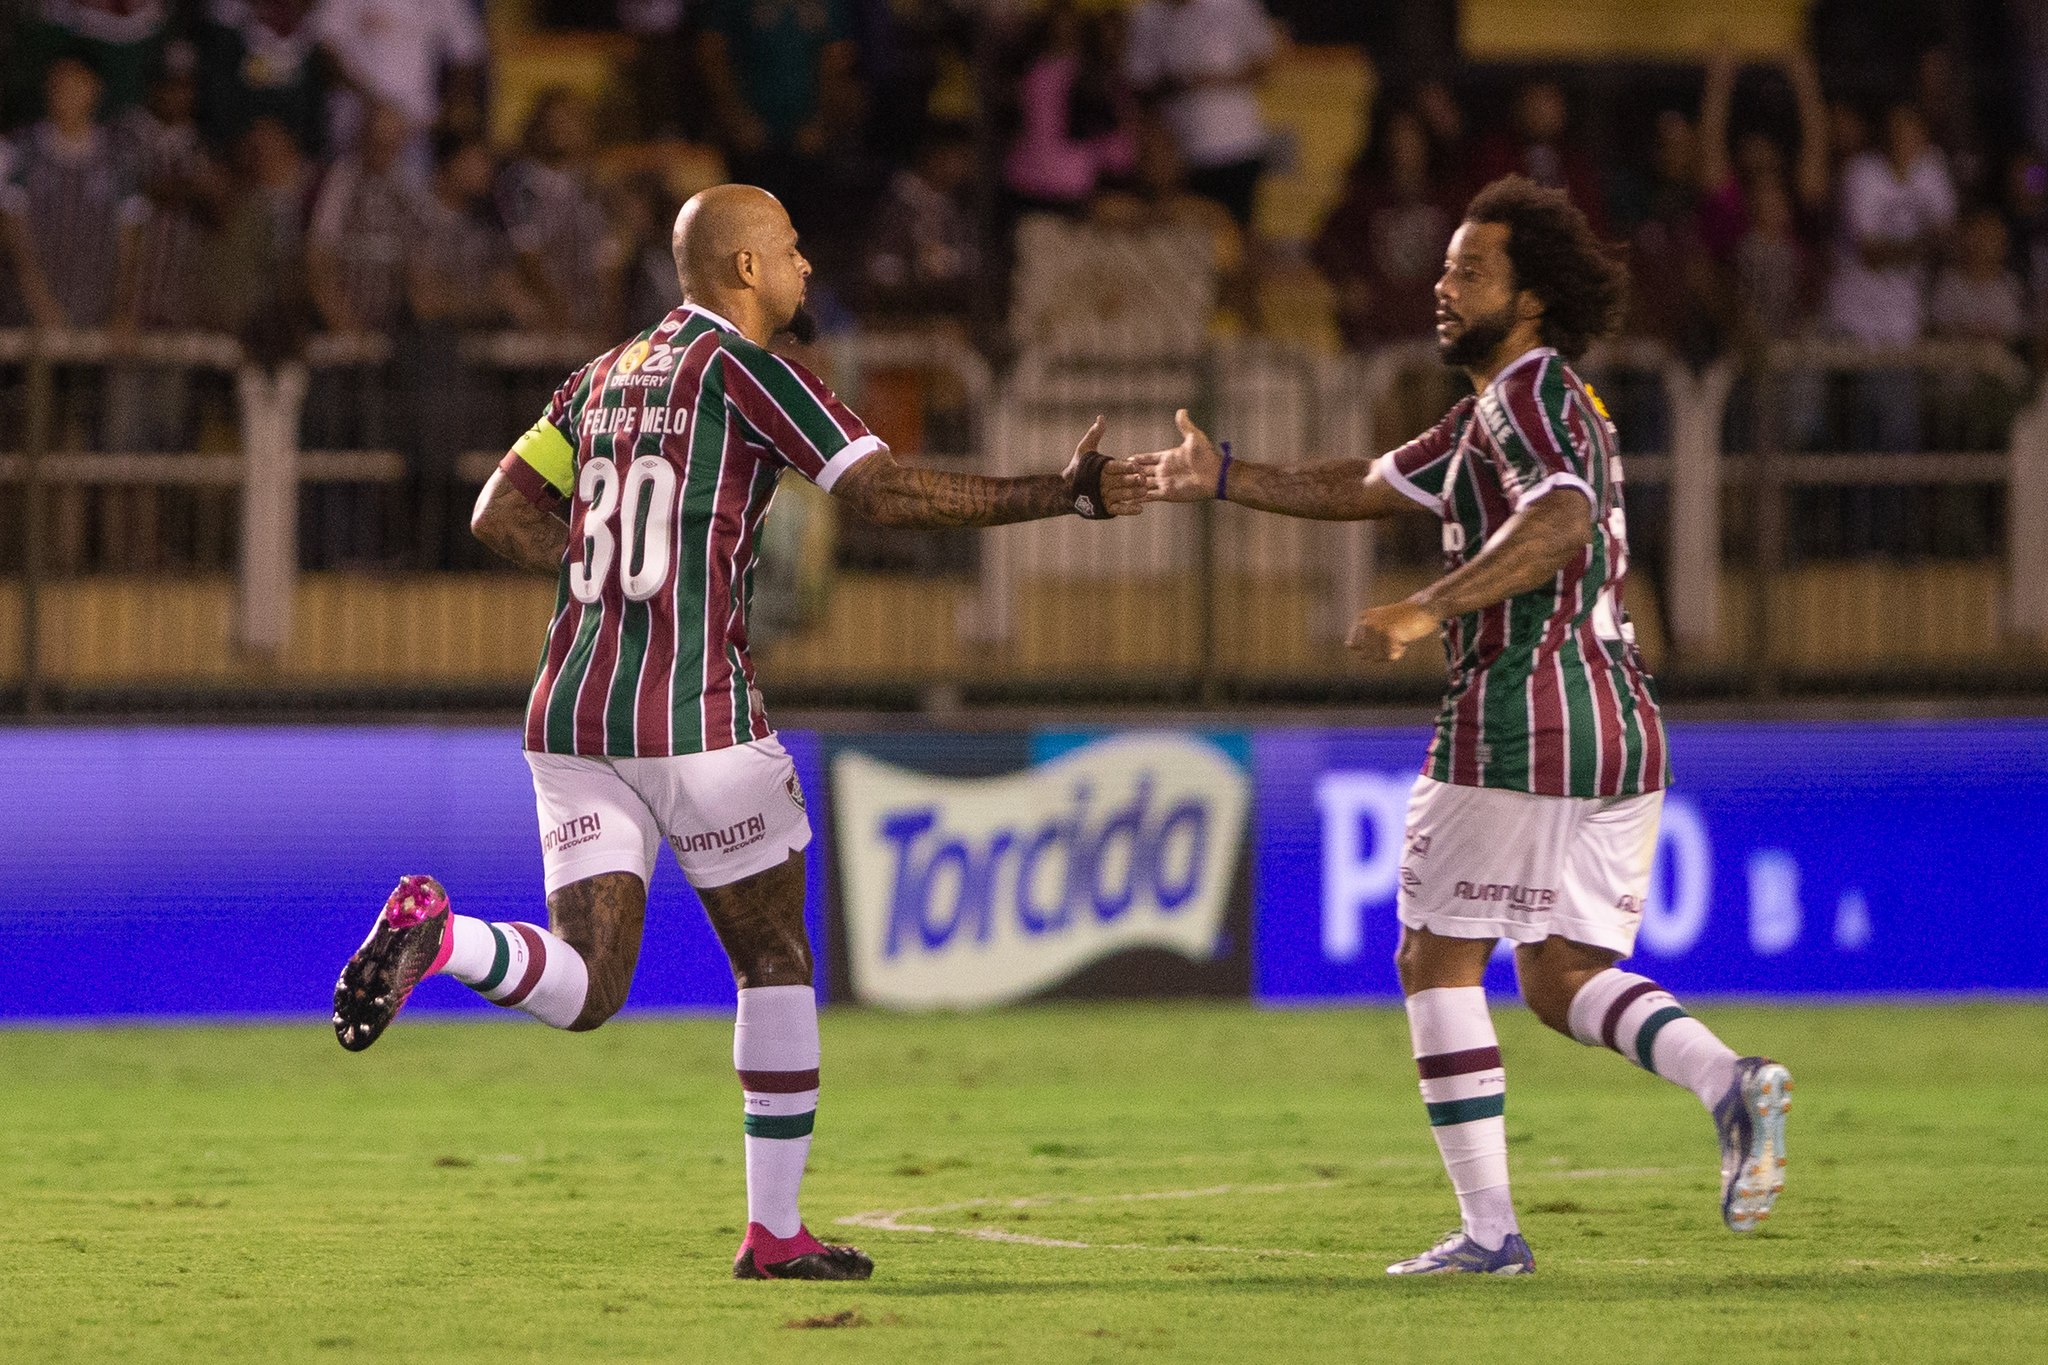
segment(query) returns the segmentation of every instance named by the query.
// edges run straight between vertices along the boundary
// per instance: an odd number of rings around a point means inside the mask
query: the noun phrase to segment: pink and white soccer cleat
[[[737,1279],[781,1279],[845,1281],[869,1279],[874,1268],[871,1258],[854,1247],[821,1243],[803,1226],[790,1238],[776,1238],[762,1223],[750,1222],[732,1274]]]
[[[430,876],[412,875],[401,878],[377,918],[371,932],[346,965],[336,985],[332,1023],[340,1044],[350,1051],[361,1051],[374,1043],[402,1007],[417,983],[443,967],[454,944],[449,929],[449,900],[443,887]]]

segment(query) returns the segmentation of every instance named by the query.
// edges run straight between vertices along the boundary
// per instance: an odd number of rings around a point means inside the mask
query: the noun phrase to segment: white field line
[[[1318,1258],[1354,1258],[1364,1253],[1326,1252],[1279,1248],[1248,1248],[1197,1243],[1162,1246],[1130,1243],[1106,1244],[1037,1236],[994,1226],[946,1227],[903,1219],[981,1209],[1028,1209],[1059,1205],[1154,1202],[1235,1195],[1262,1196],[1335,1187],[1337,1180],[1260,1185],[1218,1185],[1196,1189],[1097,1195],[1051,1194],[1011,1198],[983,1197],[944,1204],[858,1213],[837,1218],[836,1225],[890,1232],[955,1235],[988,1242],[1066,1249],[1232,1254]],[[1627,1178],[1689,1173],[1697,1169],[1644,1167],[1538,1172],[1554,1179]]]
[[[1269,1195],[1292,1191],[1331,1188],[1335,1180],[1298,1183],[1242,1186],[1225,1184],[1200,1189],[1100,1195],[1041,1195],[1008,1199],[978,1198],[949,1204],[860,1213],[836,1219],[838,1225],[893,1232],[958,1235],[985,1241],[1053,1248],[1306,1257],[1348,1257],[1360,1254],[1269,1248],[1248,1248],[1198,1243],[1163,1246],[1139,1244],[1106,1244],[1034,1236],[991,1226],[959,1228],[903,1222],[905,1217],[948,1213],[979,1208],[1026,1209],[1065,1204],[1127,1203],[1189,1199],[1230,1195]]]

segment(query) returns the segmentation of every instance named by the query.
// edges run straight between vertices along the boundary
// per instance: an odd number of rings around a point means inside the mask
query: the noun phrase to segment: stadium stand
[[[2034,394],[2048,320],[2048,174],[2026,131],[2024,57],[1987,69],[1923,34],[1851,61],[1830,51],[1829,11],[1760,0],[1741,9],[1742,51],[1722,50],[1683,5],[1651,25],[1636,6],[1572,7],[1573,50],[1558,49],[1557,6],[1462,5],[1463,51],[1421,60],[1382,41],[1281,43],[1257,87],[1269,140],[1249,232],[1195,192],[1151,101],[1122,84],[1123,8],[1101,4],[977,18],[944,5],[832,6],[845,32],[810,92],[733,87],[750,99],[831,102],[830,207],[802,204],[826,338],[806,356],[899,449],[998,472],[1049,466],[1096,410],[1112,415],[1112,449],[1163,443],[1180,404],[1264,459],[1385,449],[1441,408],[1446,383],[1427,348],[1374,322],[1414,312],[1440,243],[1481,166],[1553,167],[1632,250],[1641,286],[1634,334],[1588,363],[1622,428],[1637,563],[1631,606],[1658,674],[1679,694],[1842,688],[1896,692],[2035,685],[2048,675],[2048,414]],[[160,6],[140,48],[109,53],[15,5],[4,99],[7,269],[0,271],[0,685],[14,708],[211,704],[230,694],[285,708],[335,698],[505,702],[523,689],[551,590],[507,574],[464,534],[463,512],[493,461],[568,368],[664,301],[662,225],[684,197],[763,155],[741,110],[682,83],[671,105],[649,106],[647,63],[710,60],[716,5],[636,33],[575,6],[486,6],[489,61],[475,80],[467,42],[422,28],[444,95],[431,127],[317,98],[342,69],[320,4]],[[1395,528],[1297,527],[1226,508],[1157,508],[1127,527],[1022,526],[985,538],[875,531],[788,487],[760,604],[764,666],[783,691],[821,702],[1099,695],[1300,699],[1418,695],[1434,685],[1432,658],[1363,677],[1339,645],[1351,611],[1429,574],[1435,545]],[[1087,86],[1137,149],[1082,199],[1033,214],[1004,186],[1026,78],[1050,42],[1079,43]],[[98,70],[95,181],[120,291],[67,312],[36,255],[64,212],[65,129],[43,120],[52,71]],[[860,228],[885,206],[904,249],[975,252],[927,317],[879,284]],[[1868,196],[1917,176],[1943,204],[1889,257]],[[1905,329],[1854,340],[1874,282],[1906,293]],[[218,63],[269,43],[277,88],[231,89]],[[1269,6],[1311,37],[1342,24],[1311,4]],[[413,188],[365,199],[365,155]],[[452,293],[432,262],[496,260]],[[925,156],[947,142],[975,153],[964,181]],[[825,157],[796,120],[788,157]],[[356,146],[377,127],[398,152]]]

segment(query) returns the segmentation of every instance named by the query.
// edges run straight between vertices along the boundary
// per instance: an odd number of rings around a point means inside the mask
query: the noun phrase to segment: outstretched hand
[[[1400,659],[1410,643],[1436,635],[1442,623],[1428,611],[1409,602],[1404,601],[1367,609],[1360,614],[1346,641],[1347,647],[1361,652],[1380,655],[1390,661]]]
[[[1101,474],[1100,488],[1103,508],[1112,516],[1134,516],[1143,511],[1146,483],[1144,475],[1127,460],[1109,458]],[[1071,489],[1089,457],[1096,454],[1098,445],[1106,430],[1106,417],[1098,415],[1077,445],[1074,455],[1061,474]]]
[[[1177,447],[1131,456],[1129,462],[1143,478],[1145,501],[1192,502],[1215,498],[1217,481],[1221,471],[1222,459],[1206,434],[1193,423],[1184,408],[1175,413],[1176,423],[1184,438]]]

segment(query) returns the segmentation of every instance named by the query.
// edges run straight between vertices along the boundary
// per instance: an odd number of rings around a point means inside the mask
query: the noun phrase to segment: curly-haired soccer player
[[[924,468],[899,459],[809,371],[764,349],[783,330],[803,338],[808,267],[782,204],[753,186],[706,189],[681,209],[672,243],[686,304],[573,374],[482,491],[472,522],[477,537],[515,563],[558,578],[557,604],[527,713],[524,743],[537,797],[550,927],[453,915],[442,888],[426,876],[403,879],[336,986],[334,1028],[345,1048],[370,1047],[424,976],[445,972],[493,1001],[567,1030],[594,1030],[625,1003],[641,943],[648,880],[665,839],[727,952],[738,989],[734,1057],[743,1093],[748,1227],[733,1270],[737,1278],[866,1279],[873,1265],[858,1249],[822,1244],[803,1225],[797,1206],[819,1096],[819,1030],[804,917],[805,861],[811,831],[797,774],[767,719],[748,652],[747,617],[759,529],[784,469],[793,469],[875,521],[905,527],[985,527],[1078,513],[1093,520],[1141,511],[1143,477],[1097,452],[1099,417],[1063,474],[1000,479]]]
[[[1221,456],[1182,411],[1180,447],[1135,457],[1154,500],[1228,499],[1266,511],[1317,519],[1381,518],[1419,511],[1440,519],[1447,574],[1407,600],[1362,612],[1349,644],[1393,658],[1441,629],[1452,676],[1423,772],[1411,792],[1397,905],[1403,929],[1397,960],[1428,1119],[1461,1207],[1462,1228],[1388,1273],[1528,1273],[1535,1265],[1511,1205],[1504,1124],[1504,1072],[1481,981],[1497,940],[1512,941],[1523,998],[1546,1025],[1591,1046],[1601,1046],[1694,1092],[1713,1115],[1722,1147],[1722,1218],[1737,1232],[1755,1228],[1781,1189],[1789,1072],[1771,1059],[1738,1056],[1655,982],[1614,965],[1632,951],[1648,884],[1668,766],[1664,726],[1621,599],[1628,554],[1616,433],[1599,401],[1569,364],[1617,323],[1625,273],[1564,194],[1514,175],[1488,184],[1470,203],[1436,286],[1438,347],[1445,363],[1465,370],[1474,388],[1430,432],[1374,461],[1341,460],[1285,469]]]

